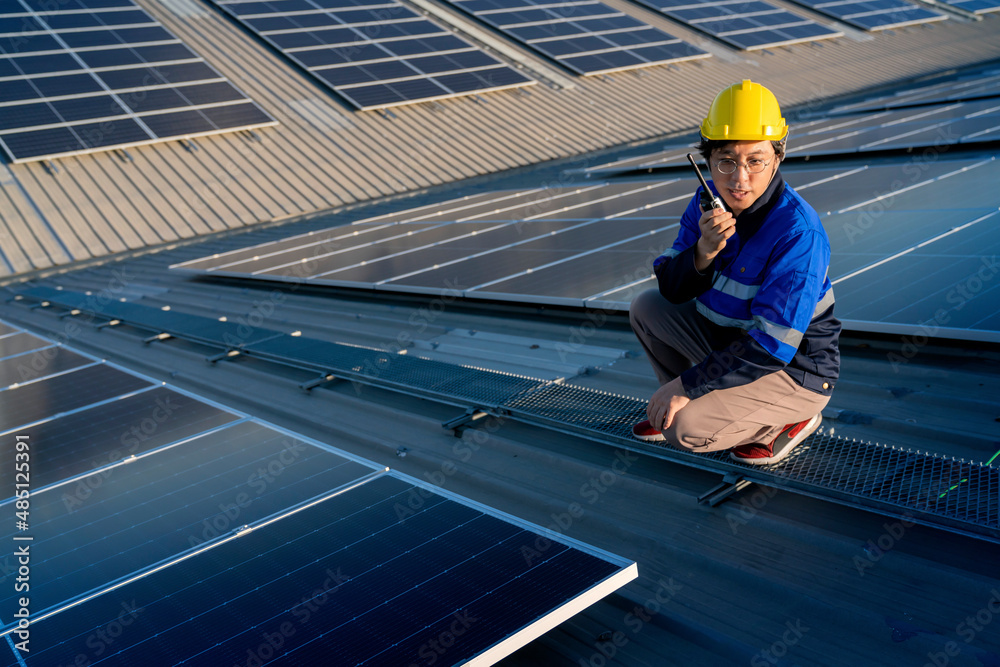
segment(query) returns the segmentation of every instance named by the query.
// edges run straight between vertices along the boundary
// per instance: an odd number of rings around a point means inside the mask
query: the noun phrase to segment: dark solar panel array
[[[915,151],[925,147],[937,152],[947,145],[984,143],[1000,139],[1000,89],[991,91],[987,82],[973,89],[971,85],[960,90],[934,89],[911,97],[899,95],[838,107],[833,114],[820,119],[799,121],[791,125],[786,154],[790,157],[837,155],[893,150]],[[694,152],[689,141],[654,153],[587,168],[582,171],[591,177],[677,167],[689,168],[685,154]],[[918,101],[938,95],[945,96],[947,103],[923,104]],[[954,97],[969,98],[952,101]]]
[[[687,168],[658,182],[616,182],[573,187],[493,193],[495,198],[446,202],[434,207],[361,221],[356,224],[188,262],[172,267],[201,274],[378,290],[533,303],[626,310],[637,291],[654,286],[651,261],[673,243],[679,219],[697,184]],[[932,159],[871,165],[784,165],[784,176],[819,212],[830,234],[833,251],[830,278],[838,281],[838,316],[854,329],[912,331],[941,309],[951,312],[946,290],[927,294],[906,287],[896,298],[914,307],[895,315],[878,315],[859,301],[871,293],[860,287],[856,297],[852,286],[867,284],[868,275],[853,273],[883,260],[892,260],[876,273],[890,272],[898,253],[911,253],[914,246],[934,240],[928,248],[945,247],[939,236],[978,219],[984,229],[1000,204],[990,179],[1000,180],[1000,165],[987,158],[948,160],[935,154]],[[1000,338],[992,315],[1000,310],[1000,290],[985,290],[975,295],[976,307],[950,316],[953,338]],[[969,256],[955,266],[977,265],[976,257]],[[979,109],[979,121],[997,122]],[[853,127],[842,130],[848,134],[867,136]],[[969,194],[955,199],[955,187]],[[988,99],[970,104],[987,105]]]
[[[939,0],[948,5],[979,15],[1000,11],[1000,1],[996,0]]]
[[[536,83],[515,69],[395,0],[278,0],[274,1],[212,0],[220,7],[357,108],[373,109],[528,85]]]
[[[797,2],[814,10],[859,28],[871,31],[883,30],[944,20],[947,18],[944,14],[903,0],[794,0]]]
[[[953,102],[975,100],[985,98],[1000,98],[1000,69],[994,66],[984,68],[970,75],[959,77],[955,80],[912,87],[889,95],[882,94],[868,97],[862,101],[838,105],[821,115],[851,114],[906,107],[920,106]]]
[[[541,0],[449,0],[454,4],[479,19],[578,73],[586,75],[707,57],[708,53],[673,36],[595,0],[571,0],[548,2]]]
[[[762,0],[735,2],[728,0],[638,0],[642,3],[676,20],[702,31],[739,49],[752,50],[839,37],[844,34],[828,27]]]
[[[14,162],[36,160],[276,124],[274,120],[154,19],[131,0],[75,0],[53,3],[42,0],[5,0],[0,6],[0,144]]]
[[[0,389],[0,432],[12,445],[0,448],[0,504],[14,516],[15,484],[30,480],[30,509],[0,532],[9,544],[31,546],[29,651],[19,652],[15,612],[24,606],[9,574],[18,570],[13,550],[0,557],[0,599],[0,636],[9,639],[1,665],[114,664],[240,664],[279,657],[295,664],[408,664],[423,660],[421,649],[460,619],[465,623],[446,652],[458,663],[485,654],[498,660],[544,631],[549,615],[570,616],[636,577],[636,564],[536,529],[377,466],[101,362],[0,323],[0,372],[22,380]],[[126,314],[162,315],[160,309],[132,305]],[[91,630],[111,627],[114,641],[98,640]],[[198,319],[174,313],[178,326],[191,326]],[[533,546],[538,557],[525,558],[524,548]],[[17,478],[26,456],[31,469]],[[79,294],[75,305],[85,305],[88,296]]]

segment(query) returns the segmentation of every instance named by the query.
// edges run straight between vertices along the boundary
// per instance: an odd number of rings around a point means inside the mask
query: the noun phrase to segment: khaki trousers
[[[688,403],[677,415],[671,427],[664,432],[668,442],[681,449],[700,453],[722,450],[749,443],[767,444],[777,436],[786,425],[806,420],[821,412],[830,398],[798,385],[783,370],[764,376],[746,385],[713,391]],[[671,304],[654,288],[637,295],[630,307],[631,325],[645,352],[661,385],[665,384],[705,358],[713,349],[714,325],[697,312],[694,300],[680,305]]]

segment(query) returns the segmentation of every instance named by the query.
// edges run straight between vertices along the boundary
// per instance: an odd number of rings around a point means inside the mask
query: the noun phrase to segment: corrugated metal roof
[[[645,140],[694,127],[713,92],[746,75],[767,82],[787,110],[846,93],[999,57],[995,16],[976,23],[955,18],[932,27],[911,28],[873,37],[853,31],[832,42],[748,54],[732,51],[653,13],[619,0],[613,5],[709,49],[716,55],[709,60],[600,77],[578,78],[569,90],[544,83],[525,92],[511,91],[392,109],[392,114],[355,113],[290,64],[215,11],[193,12],[185,5],[141,4],[281,122],[279,127],[56,160],[51,167],[38,163],[6,165],[0,179],[0,234],[4,240],[0,274],[8,275],[337,207],[382,196],[416,191],[446,183]],[[554,69],[520,47],[521,59],[544,74]]]
[[[0,317],[228,405],[637,561],[640,579],[506,659],[502,665],[608,665],[851,664],[922,665],[943,654],[951,665],[983,665],[1000,656],[1000,625],[982,622],[974,632],[966,619],[990,609],[1000,546],[757,485],[713,509],[694,500],[720,480],[716,475],[576,437],[511,422],[489,421],[457,440],[440,423],[459,415],[456,407],[348,382],[326,384],[307,394],[297,387],[312,374],[246,358],[206,364],[207,348],[177,340],[143,345],[139,333],[113,329],[71,328],[72,320],[10,302],[0,305]],[[93,290],[173,310],[229,319],[264,317],[263,326],[293,326],[312,338],[390,347],[403,331],[428,342],[459,329],[536,339],[543,350],[571,339],[588,320],[583,315],[540,309],[474,307],[382,295],[316,293],[284,286],[259,287],[193,280],[166,270],[170,264],[329,224],[317,219],[282,228],[265,229],[57,275],[44,282],[76,290]],[[904,365],[893,365],[888,354],[900,346],[890,339],[845,337],[843,372],[827,423],[842,434],[984,460],[999,446],[1000,357],[994,349],[930,342]],[[656,383],[626,322],[612,318],[589,330],[586,345],[629,352],[573,382],[599,389],[639,395],[653,391]]]

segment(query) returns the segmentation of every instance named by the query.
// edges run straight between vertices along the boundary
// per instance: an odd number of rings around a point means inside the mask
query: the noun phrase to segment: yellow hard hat
[[[713,140],[739,141],[744,140],[759,141],[770,140],[777,141],[782,139],[787,135],[788,129],[775,96],[765,87],[748,79],[728,87],[718,94],[712,103],[708,115],[701,124],[701,133],[706,139]]]

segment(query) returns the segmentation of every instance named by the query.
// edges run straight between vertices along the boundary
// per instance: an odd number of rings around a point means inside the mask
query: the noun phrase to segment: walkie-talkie
[[[706,182],[692,154],[687,154],[688,159],[695,171],[703,189],[700,199],[700,207],[703,211],[707,211],[711,209],[718,209],[725,210],[725,205],[719,197],[713,195]]]

